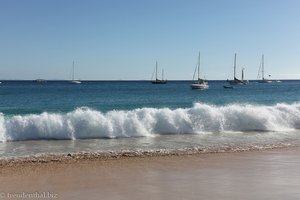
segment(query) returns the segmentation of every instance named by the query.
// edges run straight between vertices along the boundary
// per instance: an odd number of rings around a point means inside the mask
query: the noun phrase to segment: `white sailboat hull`
[[[257,82],[261,83],[272,83],[272,81],[270,80],[264,79]]]
[[[259,83],[272,83],[272,81],[259,81]]]
[[[81,84],[81,81],[77,80],[72,80],[71,83],[74,84]]]
[[[192,85],[191,83],[191,88],[194,89],[202,89],[202,90],[210,88],[208,87],[210,86],[206,83],[193,83]]]

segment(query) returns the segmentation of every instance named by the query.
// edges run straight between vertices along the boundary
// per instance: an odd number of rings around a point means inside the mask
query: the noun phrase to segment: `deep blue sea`
[[[151,149],[181,149],[194,147],[209,148],[224,148],[229,146],[233,148],[247,148],[255,146],[262,148],[269,146],[284,146],[300,144],[300,81],[285,80],[281,82],[274,82],[265,85],[252,80],[248,85],[236,86],[232,89],[224,89],[225,81],[209,81],[209,90],[192,90],[190,87],[191,81],[170,81],[164,85],[155,85],[148,81],[84,81],[80,84],[71,84],[67,81],[50,81],[43,83],[38,83],[31,81],[3,81],[0,85],[0,156],[17,156],[32,155],[38,153],[58,153],[88,151],[98,151]]]

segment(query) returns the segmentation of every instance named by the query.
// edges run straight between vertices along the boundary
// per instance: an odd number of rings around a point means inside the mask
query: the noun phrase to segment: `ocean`
[[[57,154],[86,152],[155,151],[172,152],[170,151],[197,149],[203,151],[228,151],[258,149],[293,146],[300,146],[300,81],[294,80],[286,80],[281,82],[275,82],[264,84],[251,81],[248,85],[236,86],[232,89],[224,89],[225,81],[209,81],[209,90],[194,90],[190,88],[191,81],[171,81],[163,85],[155,85],[148,81],[84,81],[80,84],[71,84],[66,81],[50,81],[43,83],[38,83],[31,81],[3,81],[0,85],[0,158],[29,156],[44,154]]]

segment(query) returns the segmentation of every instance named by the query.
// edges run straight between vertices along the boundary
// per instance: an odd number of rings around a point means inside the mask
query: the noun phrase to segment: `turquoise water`
[[[300,81],[283,81],[282,83],[260,84],[256,82],[252,82],[245,86],[238,86],[233,89],[224,89],[223,85],[227,83],[223,81],[209,81],[210,89],[201,91],[190,89],[190,81],[170,81],[165,85],[154,85],[147,81],[86,81],[79,85],[76,85],[61,81],[51,81],[46,83],[40,84],[29,81],[7,81],[2,84],[0,88],[0,94],[1,98],[0,105],[0,110],[3,114],[8,115],[26,114],[48,112],[69,112],[79,107],[88,107],[102,112],[106,112],[112,110],[131,110],[137,108],[151,107],[152,108],[161,108],[165,107],[172,108],[188,108],[193,106],[193,104],[198,102],[216,105],[239,104],[244,103],[266,105],[272,105],[278,103],[286,103],[290,104],[299,101],[300,97]]]
[[[204,148],[242,148],[299,145],[300,137],[300,81],[286,81],[263,84],[253,81],[244,86],[236,86],[232,89],[223,89],[224,81],[209,81],[209,90],[192,90],[190,87],[191,81],[170,81],[164,85],[154,85],[147,81],[84,81],[78,86],[65,81],[49,81],[45,83],[37,83],[30,81],[4,81],[0,86],[0,156],[21,156],[39,153],[56,153],[86,151],[95,151],[153,149],[180,149],[197,147]]]

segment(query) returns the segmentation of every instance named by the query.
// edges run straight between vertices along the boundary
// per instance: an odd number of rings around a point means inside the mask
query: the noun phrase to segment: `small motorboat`
[[[234,89],[234,87],[230,85],[224,85],[223,87],[226,89]]]

